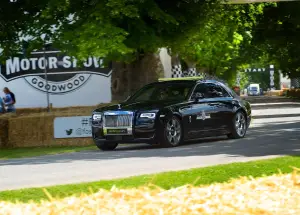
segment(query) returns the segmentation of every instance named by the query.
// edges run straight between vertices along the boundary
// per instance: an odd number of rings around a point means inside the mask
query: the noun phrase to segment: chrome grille
[[[104,126],[107,127],[128,127],[132,125],[132,115],[131,115],[125,114],[127,115],[105,115]]]

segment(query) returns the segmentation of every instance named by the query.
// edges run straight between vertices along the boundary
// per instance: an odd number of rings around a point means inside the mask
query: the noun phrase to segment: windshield
[[[159,82],[161,83],[156,83],[147,85],[139,90],[132,96],[127,100],[127,102],[131,102],[152,101],[157,101],[176,100],[185,100],[189,98],[190,92],[193,90],[194,84],[195,86],[194,82],[178,83],[167,83]]]
[[[253,91],[257,91],[257,87],[251,87],[250,90]]]

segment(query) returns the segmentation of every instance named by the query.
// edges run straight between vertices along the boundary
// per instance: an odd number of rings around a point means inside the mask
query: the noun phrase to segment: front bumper
[[[99,142],[116,143],[122,144],[123,143],[141,143],[156,144],[157,142],[157,138],[156,131],[154,127],[133,128],[132,130],[132,134],[130,135],[105,135],[103,131],[103,128],[101,127],[92,126],[92,136],[94,140],[95,141]]]
[[[141,112],[123,111],[105,111],[102,115],[101,119],[92,120],[92,136],[95,142],[120,143],[142,143],[157,144],[162,128],[163,122],[160,118],[156,117],[154,119],[149,117],[140,117]],[[155,111],[148,111],[150,112],[155,113]]]

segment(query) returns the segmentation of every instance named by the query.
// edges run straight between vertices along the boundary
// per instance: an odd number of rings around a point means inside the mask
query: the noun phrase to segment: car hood
[[[95,112],[112,111],[116,110],[135,111],[142,111],[153,110],[157,110],[174,105],[181,103],[183,101],[176,101],[172,100],[174,101],[147,101],[130,103],[124,102],[117,104],[101,107],[93,111]],[[119,104],[121,108],[120,110],[119,108]]]

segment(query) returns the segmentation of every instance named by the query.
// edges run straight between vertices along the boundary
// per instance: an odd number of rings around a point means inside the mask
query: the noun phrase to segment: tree
[[[26,1],[22,7],[21,14],[26,14],[30,11],[29,16],[22,22],[11,31],[16,33],[13,37],[9,37],[11,41],[17,41],[19,33],[26,37],[30,35],[30,42],[29,49],[41,46],[43,42],[39,37],[43,34],[47,34],[47,38],[57,46],[80,58],[86,57],[90,55],[105,56],[117,60],[122,60],[135,59],[136,52],[153,52],[162,47],[169,41],[179,37],[184,32],[188,32],[192,33],[194,29],[199,28],[199,24],[206,15],[207,9],[213,7],[215,0],[208,1],[198,0],[176,0],[171,2],[159,0],[146,0],[142,1],[126,0],[107,0],[103,1],[87,0],[75,0],[71,1],[52,0],[48,1],[35,1],[35,9],[31,11],[32,4]],[[8,10],[11,7],[19,7],[22,1],[16,0],[15,6],[10,2],[0,7],[4,10]],[[23,20],[23,16],[11,17],[12,22],[19,19]],[[11,48],[3,46],[4,50],[8,50]],[[23,26],[18,31],[18,26]]]
[[[300,49],[300,42],[298,39],[300,35],[300,16],[299,12],[300,6],[300,2],[280,2],[275,5],[268,6],[264,10],[264,16],[259,20],[259,24],[254,33],[254,40],[253,47],[255,47],[255,52],[257,53],[261,52],[268,56],[268,61],[276,66],[276,67],[281,69],[283,73],[292,77],[299,77],[300,75],[299,53]]]
[[[216,75],[226,80],[232,84],[234,84],[237,71],[247,65],[250,61],[248,53],[251,48],[252,38],[252,30],[256,23],[257,18],[262,15],[265,4],[254,4],[232,5],[226,5],[222,4],[210,9],[205,19],[202,20],[202,27],[192,34],[187,35],[183,34],[182,37],[187,39],[183,40],[173,40],[171,46],[186,62],[189,68],[192,69],[193,67],[206,68],[211,75]]]
[[[261,14],[264,4],[246,5],[221,5],[218,0],[174,0],[170,5],[170,1],[156,0],[145,0],[141,1],[131,0],[105,0],[101,1],[91,0],[70,0],[63,1],[59,0],[39,1],[35,0],[31,2],[27,1],[15,0],[16,2],[8,2],[0,7],[7,13],[11,7],[20,7],[19,11],[21,15],[16,16],[8,16],[11,24],[17,20],[21,20],[20,24],[15,24],[11,35],[2,35],[15,45],[3,45],[3,57],[10,57],[11,53],[22,49],[22,45],[18,39],[19,33],[24,37],[28,37],[28,52],[35,48],[39,48],[44,44],[40,35],[47,34],[46,42],[52,42],[54,46],[82,60],[91,55],[102,57],[114,61],[131,62],[137,59],[143,53],[154,53],[161,47],[169,48],[173,64],[179,64],[181,56],[192,68],[196,65],[208,68],[213,73],[233,80],[236,68],[249,60],[243,54],[251,45],[251,31],[256,22],[257,16]]]
[[[101,1],[91,0],[76,0],[70,1],[50,0],[37,2],[37,9],[30,14],[30,18],[22,24],[22,28],[19,32],[23,37],[27,38],[27,53],[34,49],[42,47],[45,41],[41,40],[41,35],[46,34],[46,42],[50,42],[57,48],[75,57],[80,60],[92,55],[106,58],[108,60],[130,63],[142,60],[144,54],[151,53],[155,53],[159,48],[168,46],[173,41],[185,40],[182,36],[190,37],[203,26],[203,21],[208,15],[212,9],[218,6],[218,0],[174,0],[170,5],[170,1],[154,0],[146,0],[142,1],[130,0],[105,0]],[[9,57],[18,51],[22,51],[22,45],[17,37],[10,38],[10,42],[15,40],[16,48],[12,51],[11,47],[4,46],[3,58]],[[26,14],[29,6],[28,1],[22,12]],[[10,7],[12,3],[9,3],[4,10]],[[134,63],[130,68],[137,67]]]
[[[27,31],[28,27],[32,25],[32,24],[36,18],[37,14],[43,9],[45,5],[45,1],[37,0],[26,1],[16,0],[2,0],[0,10],[0,46],[2,50],[1,57],[2,60],[20,51],[23,51],[23,40],[22,35]]]

